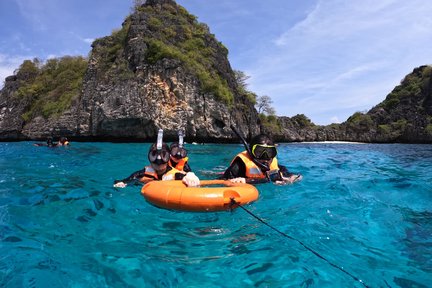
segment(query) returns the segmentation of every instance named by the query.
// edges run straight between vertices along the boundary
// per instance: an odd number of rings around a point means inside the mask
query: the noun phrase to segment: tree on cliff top
[[[247,81],[250,77],[251,76],[246,75],[243,71],[237,70],[233,70],[234,74],[237,85],[239,92],[239,93],[244,95],[249,99],[251,103],[256,104],[257,96],[254,92],[250,91],[247,86],[248,86]]]
[[[264,96],[259,96],[257,99],[256,107],[259,114],[274,115],[275,115],[275,109],[270,105],[273,104],[273,100],[268,96],[266,95],[262,95]]]

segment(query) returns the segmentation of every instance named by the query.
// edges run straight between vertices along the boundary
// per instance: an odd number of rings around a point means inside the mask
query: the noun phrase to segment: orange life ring
[[[171,181],[152,181],[143,186],[141,193],[149,203],[162,208],[185,211],[205,212],[229,210],[238,207],[232,204],[231,199],[234,199],[239,205],[247,204],[258,199],[258,190],[253,186],[249,184],[235,183],[225,180],[200,180],[201,187],[188,187],[179,180]],[[205,187],[211,185],[219,185],[219,187]]]

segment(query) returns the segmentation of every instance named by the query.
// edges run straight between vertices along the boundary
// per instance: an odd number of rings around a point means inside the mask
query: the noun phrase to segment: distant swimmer
[[[70,145],[70,143],[66,137],[60,137],[59,142],[55,145],[58,146],[66,146]]]
[[[52,137],[48,137],[46,141],[46,143],[35,143],[34,146],[43,146],[51,148],[53,148],[61,146],[66,146],[71,145],[66,137],[61,137],[57,143],[54,142]]]
[[[152,144],[148,153],[148,158],[150,165],[141,170],[135,172],[128,177],[122,180],[115,180],[113,186],[117,188],[123,188],[132,183],[146,183],[150,181],[159,180],[165,181],[166,180],[182,180],[184,184],[191,187],[200,186],[200,179],[192,172],[186,172],[178,170],[168,165],[171,153],[168,145],[162,142],[163,136],[163,130],[160,128],[158,135],[157,143]]]
[[[53,138],[52,137],[48,137],[46,141],[46,143],[35,143],[34,146],[43,146],[52,148],[58,146],[53,142]]]

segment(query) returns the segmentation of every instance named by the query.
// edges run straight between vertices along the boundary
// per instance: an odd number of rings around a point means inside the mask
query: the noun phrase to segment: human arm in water
[[[281,175],[282,180],[275,181],[276,184],[281,184],[294,183],[294,182],[302,180],[302,178],[303,178],[301,174],[290,173],[286,167],[282,165],[278,165],[279,167],[279,171]]]
[[[162,175],[158,178],[154,178],[154,176],[152,180],[148,175],[145,174],[145,169],[142,169],[131,174],[131,175],[124,179],[120,180],[115,180],[113,186],[116,188],[123,188],[127,186],[127,185],[131,183],[136,184],[141,184],[143,183],[141,179],[145,176],[150,178],[146,182],[154,180],[162,180]],[[172,180],[182,180],[184,184],[191,187],[198,186],[200,182],[198,178],[193,172],[189,172],[185,173],[179,172],[181,173],[175,173],[174,175],[174,179]]]
[[[236,157],[229,167],[226,169],[222,177],[221,175],[222,180],[223,179],[232,179],[240,177],[245,177],[246,173],[246,167],[243,161],[238,157]]]
[[[246,178],[246,166],[244,162],[238,157],[237,156],[228,168],[227,168],[222,177],[219,178],[224,179],[225,179],[229,180],[234,183],[242,183],[257,184],[269,182],[267,178],[261,179],[254,179]]]
[[[113,187],[119,188],[123,188],[127,186],[128,184],[132,183],[137,184],[140,180],[140,179],[144,177],[145,173],[145,169],[142,169],[131,174],[131,175],[124,179],[120,180],[115,180],[114,183]]]
[[[237,183],[244,183],[257,184],[269,182],[271,178],[273,182],[277,184],[284,184],[293,183],[302,179],[302,175],[289,172],[287,168],[282,165],[278,165],[279,170],[275,170],[276,178],[271,177],[267,177],[262,179],[252,179],[246,178],[246,167],[244,162],[238,156],[227,169],[221,178],[224,179],[228,179],[232,182]]]

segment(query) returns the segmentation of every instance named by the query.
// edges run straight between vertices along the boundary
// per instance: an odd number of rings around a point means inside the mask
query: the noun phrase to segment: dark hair
[[[250,149],[256,144],[274,145],[274,143],[273,141],[268,135],[264,134],[260,134],[252,138],[249,145]]]
[[[177,142],[173,142],[170,146],[171,151],[170,152],[172,157],[176,158],[177,159],[181,159],[187,157],[187,150],[183,147],[180,148],[179,143]]]
[[[170,145],[170,149],[171,149],[175,147],[179,147],[179,143],[178,142],[174,142]]]

